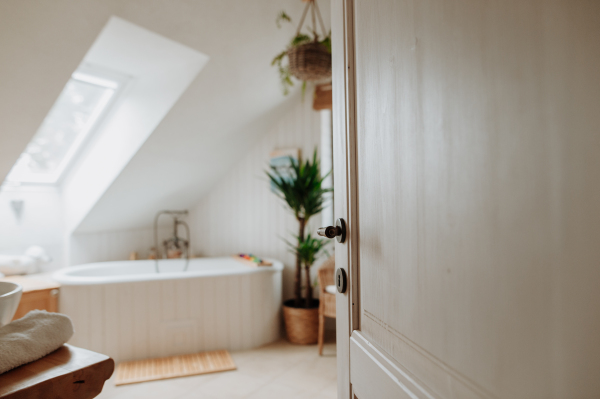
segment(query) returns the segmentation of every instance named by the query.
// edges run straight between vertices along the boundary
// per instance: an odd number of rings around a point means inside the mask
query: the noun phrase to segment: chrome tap
[[[186,216],[189,212],[187,210],[173,211],[164,210],[157,213],[154,222],[154,246],[157,251],[157,256],[155,262],[156,273],[159,273],[158,261],[161,256],[159,248],[158,231],[158,220],[161,215],[170,215],[173,219],[173,236],[169,239],[163,241],[163,246],[164,250],[162,254],[162,258],[170,258],[169,253],[176,254],[178,258],[185,254],[186,263],[185,261],[184,271],[188,269],[190,254],[190,232],[188,224],[179,218],[182,216]],[[186,234],[186,240],[178,236],[179,225],[185,226]]]

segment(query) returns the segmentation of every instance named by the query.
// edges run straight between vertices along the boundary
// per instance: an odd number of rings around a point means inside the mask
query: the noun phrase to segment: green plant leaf
[[[331,54],[331,40],[330,36],[327,36],[321,41],[319,43],[325,46],[329,51]]]
[[[301,98],[303,102],[304,100],[307,84],[307,82],[305,81],[303,81],[302,86],[302,93]]]
[[[284,12],[286,11],[281,11],[278,15],[276,19],[276,24],[278,28],[281,28],[281,22],[292,22],[291,18]]]
[[[283,59],[287,53],[287,51],[285,50],[280,53],[272,60],[271,65],[272,66],[277,65],[281,65]]]
[[[315,149],[312,159],[298,160],[290,157],[290,166],[289,175],[284,175],[276,168],[272,166],[266,173],[276,191],[276,195],[286,202],[290,209],[298,219],[303,218],[307,223],[312,216],[321,212],[326,199],[324,194],[334,191],[330,188],[323,188],[322,183],[329,173],[321,176],[320,169],[320,165],[317,156],[317,150]]]
[[[329,255],[325,248],[332,242],[325,239],[319,239],[313,236],[309,233],[305,239],[301,240],[297,236],[297,244],[294,249],[294,253],[299,256],[305,268],[307,267],[310,268],[316,261],[322,255]]]
[[[326,248],[331,242],[331,241],[314,237],[309,233],[303,241],[297,236],[295,236],[297,242],[294,244],[286,240],[285,241],[288,246],[290,251],[299,257],[305,268],[310,267],[323,255],[329,255]]]
[[[313,39],[308,35],[301,33],[299,33],[292,39],[290,43],[290,47],[294,47],[311,42]]]

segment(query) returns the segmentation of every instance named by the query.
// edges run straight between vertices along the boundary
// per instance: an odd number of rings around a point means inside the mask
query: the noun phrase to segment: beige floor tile
[[[114,376],[106,383],[103,391],[97,398],[104,399],[190,399],[194,398],[211,399],[252,399],[256,398],[267,399],[273,398],[282,399],[335,399],[337,387],[336,374],[335,343],[326,343],[323,356],[318,356],[317,346],[308,346],[294,345],[282,340],[261,348],[240,352],[233,352],[232,356],[238,368],[234,371],[150,382],[116,387],[114,383]]]
[[[280,398],[292,399],[296,398],[300,394],[297,389],[291,387],[287,385],[282,384],[275,381],[271,383],[266,385],[245,398],[250,399],[282,399]]]

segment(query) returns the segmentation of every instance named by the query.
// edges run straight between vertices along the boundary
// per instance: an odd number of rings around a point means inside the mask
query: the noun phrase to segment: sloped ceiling
[[[270,66],[270,59],[286,45],[296,28],[291,24],[277,29],[274,19],[283,8],[297,20],[305,4],[299,0],[196,0],[99,0],[91,1],[69,0],[57,1],[5,0],[0,3],[0,143],[0,177],[5,175],[36,130],[68,79],[110,17],[115,15],[208,55],[211,60],[79,226],[78,231],[114,230],[150,226],[155,212],[164,208],[188,208],[194,205],[260,135],[277,120],[280,113],[299,99],[298,92],[285,98],[281,93],[276,70]],[[319,4],[327,26],[329,19],[329,2],[321,0]]]

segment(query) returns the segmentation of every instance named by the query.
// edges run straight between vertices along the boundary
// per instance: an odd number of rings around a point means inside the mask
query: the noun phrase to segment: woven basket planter
[[[287,53],[289,61],[289,66],[291,74],[302,81],[316,81],[331,78],[331,54],[326,46],[317,42],[312,42],[290,48]]]
[[[318,341],[318,321],[319,301],[314,299],[314,308],[296,308],[289,305],[294,305],[294,299],[284,302],[283,309],[287,337],[290,343],[304,345],[316,344]]]

